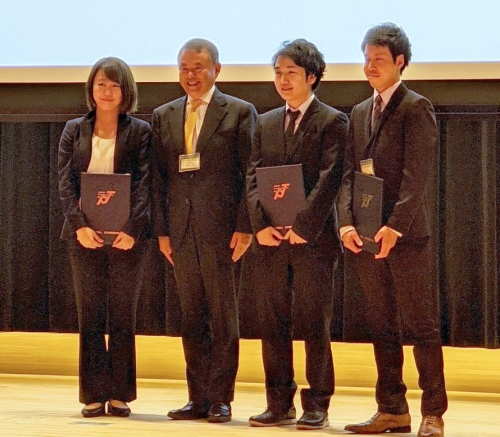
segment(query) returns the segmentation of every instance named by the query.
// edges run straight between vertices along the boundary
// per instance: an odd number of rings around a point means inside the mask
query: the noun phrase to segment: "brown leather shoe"
[[[399,415],[377,412],[373,417],[364,423],[347,425],[344,429],[357,434],[368,434],[383,433],[387,432],[392,433],[407,433],[411,432],[411,418],[408,413]]]
[[[444,437],[444,422],[441,417],[428,415],[423,417],[417,436],[420,437]]]

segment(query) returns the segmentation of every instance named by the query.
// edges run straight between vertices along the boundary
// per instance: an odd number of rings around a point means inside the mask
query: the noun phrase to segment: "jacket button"
[[[194,176],[194,175],[192,172],[189,177],[192,179]]]
[[[186,198],[185,201],[185,202],[188,206],[190,202],[189,199]]]

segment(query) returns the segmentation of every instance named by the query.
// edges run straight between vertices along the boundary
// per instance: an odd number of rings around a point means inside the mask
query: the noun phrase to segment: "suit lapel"
[[[282,107],[277,110],[273,119],[272,124],[268,130],[268,132],[280,132],[280,135],[273,136],[273,147],[278,153],[280,157],[282,163],[285,163],[287,157],[286,154],[286,147],[284,135],[285,118],[286,114],[285,107]]]
[[[294,136],[294,140],[292,149],[287,151],[286,156],[285,163],[288,163],[292,161],[300,146],[303,139],[303,137],[308,130],[309,126],[314,120],[319,111],[320,106],[318,101],[315,97],[304,114],[300,122],[296,132]]]
[[[74,149],[74,159],[79,161],[75,162],[77,168],[82,171],[86,172],[90,163],[91,158],[92,154],[92,140],[93,130],[95,122],[95,114],[92,112],[86,116],[80,125],[80,138],[78,146],[78,151]]]
[[[185,112],[185,107],[187,100],[187,96],[183,97],[185,98],[181,98],[172,103],[170,110],[171,111],[169,123],[170,123],[170,130],[175,145],[180,154],[185,154],[184,124]]]
[[[117,133],[114,156],[114,172],[117,173],[120,168],[124,157],[127,153],[128,136],[129,137],[131,127],[130,118],[125,115],[120,115],[118,124]]]
[[[223,94],[216,89],[214,93],[211,101],[208,106],[200,133],[196,145],[196,151],[200,153],[205,152],[210,143],[210,139],[227,113],[226,107],[227,103],[226,99]]]
[[[407,92],[407,88],[402,82],[399,87],[396,89],[383,111],[378,125],[376,130],[368,134],[369,140],[366,147],[365,152],[365,156],[369,149],[371,151],[380,131],[387,119],[391,114],[392,112],[396,110],[403,99]],[[370,123],[373,101],[373,96],[370,100],[369,106],[366,111],[365,116],[365,132],[369,132],[370,128]]]

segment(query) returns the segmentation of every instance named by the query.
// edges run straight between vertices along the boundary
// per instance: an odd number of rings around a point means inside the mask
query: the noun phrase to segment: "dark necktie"
[[[287,112],[289,118],[289,122],[286,130],[284,135],[285,141],[286,151],[287,157],[289,152],[293,149],[294,141],[294,134],[296,121],[299,115],[300,115],[300,111],[291,111],[289,108]]]
[[[373,109],[371,123],[371,132],[375,132],[380,121],[382,113],[382,99],[380,95],[377,95],[375,99]]]

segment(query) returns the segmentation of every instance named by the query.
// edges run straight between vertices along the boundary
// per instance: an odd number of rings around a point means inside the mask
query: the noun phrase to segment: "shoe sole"
[[[210,423],[224,423],[229,422],[231,421],[231,417],[217,417],[209,416],[207,420]]]
[[[270,427],[277,426],[292,425],[296,423],[296,419],[285,419],[280,421],[272,423],[264,423],[256,421],[250,420],[249,421],[249,425],[255,427]]]
[[[327,419],[324,423],[318,426],[313,425],[309,425],[305,424],[297,423],[296,428],[299,430],[312,430],[321,429],[325,428],[329,426],[329,422]]]
[[[343,428],[347,431],[352,432],[358,434],[369,434],[390,433],[410,433],[411,431],[411,425],[407,426],[406,426],[394,428],[390,428],[385,430],[379,431],[372,431],[374,430],[367,431],[363,431],[351,429],[348,429],[348,427]]]

